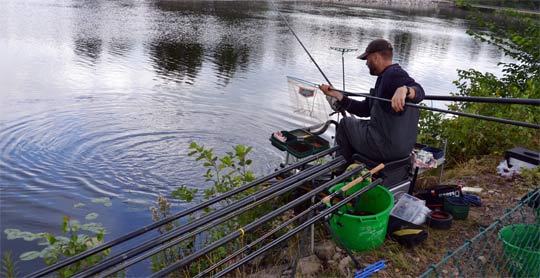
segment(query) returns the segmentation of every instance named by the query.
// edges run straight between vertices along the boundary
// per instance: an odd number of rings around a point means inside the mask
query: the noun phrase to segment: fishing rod
[[[51,273],[87,257],[134,238],[163,225],[221,201],[243,191],[270,180],[277,177],[282,174],[303,166],[308,163],[319,159],[336,151],[340,147],[336,146],[317,154],[308,157],[301,161],[288,166],[280,170],[235,189],[233,189],[220,195],[168,217],[143,227],[137,230],[124,235],[116,239],[83,252],[75,256],[69,258],[28,275],[27,277],[41,277]]]
[[[405,105],[410,107],[444,113],[473,118],[496,122],[508,124],[530,128],[539,129],[540,125],[530,123],[487,116],[473,114],[462,112],[448,110],[425,106],[420,105],[408,102],[405,102]],[[348,96],[355,96],[364,97],[376,100],[387,102],[391,102],[391,100],[375,96],[369,94],[359,93],[355,93],[338,89],[332,88],[332,90],[340,92]],[[512,100],[516,100],[516,105],[518,101],[519,102],[536,103],[540,103],[540,99],[509,99],[507,103],[510,103]],[[318,87],[318,84],[308,81],[293,77],[288,77],[300,82],[302,82],[311,86]],[[494,97],[492,100],[496,100]],[[437,96],[433,96],[434,98]]]
[[[287,19],[284,17],[275,4],[273,0],[269,1],[278,14],[283,20],[286,24],[288,28],[300,44],[311,60],[317,68],[326,81],[330,86],[332,86],[331,82],[329,80],[318,64],[307,49],[299,38],[296,34],[292,27],[290,25]]]
[[[511,98],[504,98],[482,97],[475,97],[453,96],[426,95],[425,95],[424,100],[450,101],[465,102],[491,103],[500,104],[508,104],[531,105],[540,105],[540,99]],[[338,91],[348,96],[368,97],[375,97],[369,94],[353,92],[332,88],[332,90]],[[309,86],[318,88],[319,84],[291,76],[287,76],[287,78],[302,83],[304,83]]]
[[[540,105],[540,99],[511,98],[503,98],[481,97],[476,97],[454,96],[445,96],[429,95],[425,95],[424,99],[427,100],[450,101],[465,102],[491,103],[500,104],[508,104],[531,105]]]
[[[166,275],[177,269],[185,266],[194,260],[235,239],[243,237],[246,233],[263,224],[266,223],[275,217],[288,210],[314,197],[319,192],[309,192],[302,196],[277,209],[250,223],[228,235],[208,246],[190,255],[160,271],[153,274],[151,277],[161,277]],[[330,181],[318,187],[315,191],[321,191],[337,183],[354,174],[359,172],[362,168],[358,167],[360,169],[353,169],[356,171],[348,171],[344,173],[337,178]]]
[[[424,106],[408,102],[404,102],[406,106],[413,107],[421,109],[428,110],[467,117],[479,119],[501,123],[509,124],[517,126],[525,127],[529,128],[540,129],[540,125],[531,123],[523,122],[512,120],[498,118],[494,117],[479,115],[462,112],[442,109],[431,107]],[[348,96],[359,96],[386,102],[391,102],[391,100],[366,94],[358,93],[352,93],[345,91],[337,89],[331,89],[337,91],[338,91]]]
[[[308,220],[275,240],[251,253],[247,256],[243,258],[231,265],[222,270],[213,277],[221,277],[226,274],[250,260],[273,247],[282,242],[286,240],[295,234],[301,231],[317,221],[339,209],[342,206],[346,204],[354,199],[370,190],[374,187],[378,185],[382,182],[381,177],[365,187],[345,198],[336,204],[324,210],[314,217]]]
[[[176,245],[185,240],[202,232],[227,221],[249,210],[274,198],[281,196],[304,183],[305,181],[328,173],[337,167],[344,165],[345,161],[339,163],[321,170],[315,174],[290,186],[263,198],[255,202],[245,206],[238,210],[233,211],[233,213],[218,219],[194,230],[162,245],[155,249],[145,253],[129,261],[123,261],[121,265],[117,265],[113,268],[99,274],[100,277],[106,277],[147,258],[166,249]],[[337,183],[342,180],[355,173],[356,172],[346,172],[346,174],[338,179],[333,183]],[[297,199],[297,204],[308,199],[305,198],[303,199]]]
[[[275,4],[273,0],[270,0],[270,2],[273,7],[286,24],[288,28],[302,47],[316,67],[326,81],[330,86],[334,86],[332,84],[310,53],[296,34],[294,30],[287,20],[279,10]],[[346,113],[344,109],[340,108],[339,107],[340,112],[344,118],[345,116],[346,118]],[[345,86],[345,84],[342,85]]]
[[[182,234],[223,216],[241,208],[278,191],[289,186],[292,183],[298,183],[307,181],[317,176],[316,174],[320,171],[338,164],[341,165],[345,162],[344,157],[340,156],[329,162],[309,168],[295,175],[278,182],[270,187],[268,187],[233,203],[221,209],[214,211],[183,226],[178,227],[166,234],[154,239],[149,240],[136,247],[105,260],[93,266],[74,275],[73,277],[84,277],[93,275],[112,266],[121,262],[126,259],[148,250],[158,245],[173,239]]]
[[[210,267],[205,270],[194,277],[195,278],[203,277],[223,264],[229,261],[235,257],[254,247],[255,246],[278,231],[316,209],[320,206],[324,205],[336,196],[346,191],[355,185],[384,168],[384,164],[380,164],[380,165],[373,169],[368,173],[350,182],[339,190],[324,198],[318,203],[313,205],[299,214],[287,220],[287,221],[276,227],[269,232],[252,242],[228,256],[219,262],[214,264]],[[316,194],[333,185],[328,183],[320,186],[314,190]],[[363,169],[362,167],[358,167],[354,169]],[[315,195],[311,193],[309,197],[313,196]],[[358,171],[355,171],[356,174]]]

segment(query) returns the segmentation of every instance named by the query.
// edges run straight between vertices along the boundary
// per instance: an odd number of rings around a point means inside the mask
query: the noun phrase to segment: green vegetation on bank
[[[62,221],[61,230],[61,234],[59,235],[44,232],[36,233],[9,228],[4,230],[8,240],[18,240],[33,241],[37,240],[39,246],[45,246],[40,251],[35,250],[26,252],[20,255],[19,259],[23,261],[28,261],[41,258],[47,265],[51,265],[66,258],[74,256],[99,245],[102,244],[106,230],[101,223],[93,222],[82,223],[79,221],[68,216],[64,216]],[[57,272],[58,277],[68,277],[77,272],[101,261],[111,252],[108,249],[101,252],[81,260],[62,269]],[[4,252],[2,260],[2,276],[9,277],[17,277],[19,270],[17,266],[17,261],[12,259],[10,252]],[[110,201],[108,197],[94,199],[93,202],[102,203],[106,206],[110,206]],[[98,217],[97,213],[91,212],[85,215],[85,221],[92,221]],[[79,203],[72,207],[81,209],[86,206],[82,203]]]
[[[539,11],[540,7],[540,1],[536,0],[459,0],[455,1],[457,5],[464,5],[469,4],[474,5],[474,4],[478,5],[482,5],[500,7],[514,9],[522,9],[535,11]]]
[[[204,201],[217,196],[255,180],[253,173],[249,168],[252,163],[248,156],[252,148],[241,145],[234,146],[232,151],[220,157],[214,154],[214,150],[193,142],[190,146],[189,156],[194,156],[206,169],[204,176],[206,182],[210,183],[209,187],[203,191],[203,196],[196,196],[199,192],[197,188],[192,189],[185,185],[180,185],[170,196],[190,203],[194,199]],[[151,258],[152,264],[151,270],[156,272],[176,262],[177,258],[189,256],[203,247],[222,238],[252,222],[281,204],[282,200],[277,198],[247,211],[229,220],[208,229],[174,246],[155,255]],[[251,242],[261,234],[257,230],[248,232],[240,239],[234,240],[206,254],[199,260],[195,261],[180,271],[184,277],[190,277],[206,269],[233,252],[245,246],[246,242]],[[203,213],[193,213],[187,221],[194,221],[209,213],[227,206],[232,202],[243,198],[261,189],[266,184],[262,184],[248,189],[211,206],[205,208]],[[166,199],[159,196],[157,208],[152,208],[154,221],[158,221],[170,215],[170,205]],[[176,221],[173,225],[166,227],[166,231],[181,224]],[[266,230],[271,223],[267,223],[264,227],[260,227],[261,231]],[[166,232],[160,230],[160,234]]]
[[[474,69],[458,70],[458,80],[454,81],[459,91],[455,95],[466,96],[525,98],[540,99],[540,50],[538,43],[540,36],[540,24],[537,18],[515,12],[511,10],[502,10],[492,14],[475,11],[473,18],[478,25],[482,27],[483,31],[468,31],[468,34],[481,42],[493,45],[501,50],[516,62],[498,64],[502,67],[503,77],[497,77],[490,73],[483,73]],[[422,111],[421,117],[419,142],[440,146],[443,139],[448,139],[448,154],[455,161],[462,161],[478,155],[499,154],[510,148],[518,146],[534,149],[538,149],[540,145],[540,130],[514,126],[462,117],[447,117],[441,114]],[[540,110],[538,106],[476,103],[463,102],[450,105],[448,109],[469,113],[540,124]]]

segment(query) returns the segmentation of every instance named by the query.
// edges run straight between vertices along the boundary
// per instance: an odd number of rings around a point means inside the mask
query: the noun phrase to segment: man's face
[[[377,53],[371,53],[367,56],[366,63],[366,64],[369,69],[371,75],[377,75],[377,69],[376,65],[377,59]]]

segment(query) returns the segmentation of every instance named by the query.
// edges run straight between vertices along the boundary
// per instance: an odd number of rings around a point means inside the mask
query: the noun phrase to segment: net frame
[[[287,76],[288,89],[289,97],[295,108],[294,113],[302,116],[306,121],[325,122],[329,119],[329,115],[333,112],[329,106],[326,97],[323,92],[319,89],[317,84],[297,78],[291,76]]]

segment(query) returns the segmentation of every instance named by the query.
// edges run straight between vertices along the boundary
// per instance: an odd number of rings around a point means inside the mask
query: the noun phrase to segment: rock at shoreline
[[[343,277],[349,277],[352,275],[353,271],[351,271],[352,259],[348,256],[346,256],[339,262],[339,266],[338,267],[340,272]]]
[[[327,240],[320,243],[314,246],[314,252],[317,257],[322,260],[325,261],[331,260],[333,258],[337,251],[336,252],[335,244],[332,242]]]
[[[322,264],[318,257],[315,255],[310,255],[312,256],[305,257],[300,259],[297,266],[297,273],[301,275],[300,277],[313,277],[322,270]]]

